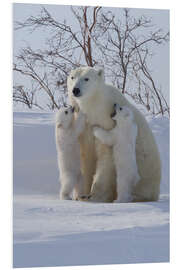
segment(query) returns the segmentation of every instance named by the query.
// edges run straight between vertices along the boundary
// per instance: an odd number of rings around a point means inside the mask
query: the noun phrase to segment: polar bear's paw
[[[78,197],[78,200],[81,201],[89,201],[91,197],[90,193],[89,195],[82,195]]]
[[[68,195],[66,194],[60,193],[60,200],[72,200],[72,198]]]

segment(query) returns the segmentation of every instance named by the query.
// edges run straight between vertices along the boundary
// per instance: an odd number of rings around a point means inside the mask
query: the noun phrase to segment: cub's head
[[[121,106],[118,104],[114,104],[113,111],[111,115],[111,118],[116,121],[118,122],[124,120],[128,120],[133,121],[133,117],[134,118],[132,110],[130,109],[126,106]]]
[[[104,73],[102,69],[100,70],[95,70],[94,68],[88,67],[82,67],[71,71],[70,75],[69,75],[67,80],[68,94],[70,98],[75,100],[79,103],[79,100],[88,99],[88,97],[92,97],[98,90],[100,85],[104,80]]]
[[[73,119],[74,107],[70,106],[65,106],[60,108],[56,115],[56,124],[57,128],[67,128],[71,126]]]

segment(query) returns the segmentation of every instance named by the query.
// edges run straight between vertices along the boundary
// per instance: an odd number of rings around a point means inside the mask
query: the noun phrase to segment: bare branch
[[[14,71],[19,73],[33,80],[46,95],[48,99],[47,107],[51,109],[59,108],[61,101],[61,96],[66,97],[67,93],[66,79],[71,69],[84,65],[93,67],[97,65],[104,67],[108,78],[115,85],[120,88],[122,93],[129,96],[137,103],[142,105],[149,112],[156,114],[169,114],[169,105],[159,86],[156,85],[149,67],[149,60],[152,56],[152,45],[161,46],[169,41],[169,32],[165,33],[160,29],[152,24],[152,20],[142,15],[136,18],[132,16],[129,9],[124,9],[123,16],[119,17],[115,16],[112,12],[98,6],[94,7],[83,6],[85,7],[71,7],[72,15],[76,20],[78,27],[75,31],[73,26],[65,21],[57,21],[46,8],[42,8],[39,16],[31,16],[23,22],[15,22],[15,29],[19,30],[24,28],[32,32],[40,29],[47,30],[48,37],[45,44],[45,49],[34,50],[28,46],[22,49],[20,53],[15,57]],[[14,98],[18,103],[22,100],[28,107],[31,106],[31,99],[36,98],[36,90],[32,95],[31,91],[24,88],[20,90],[15,88]]]

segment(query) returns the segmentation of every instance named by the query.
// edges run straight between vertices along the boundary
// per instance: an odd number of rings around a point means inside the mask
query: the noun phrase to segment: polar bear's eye
[[[119,109],[121,112],[122,108],[122,107],[120,107]]]
[[[68,114],[68,111],[65,111],[65,114]]]
[[[88,81],[89,81],[89,78],[86,78],[83,80]]]
[[[71,79],[73,80],[74,78],[72,75]]]

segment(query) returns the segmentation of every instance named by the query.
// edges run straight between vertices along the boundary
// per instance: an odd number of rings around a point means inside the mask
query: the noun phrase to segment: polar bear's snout
[[[79,97],[81,94],[81,92],[79,88],[77,87],[73,88],[73,91],[72,91],[75,97]]]

